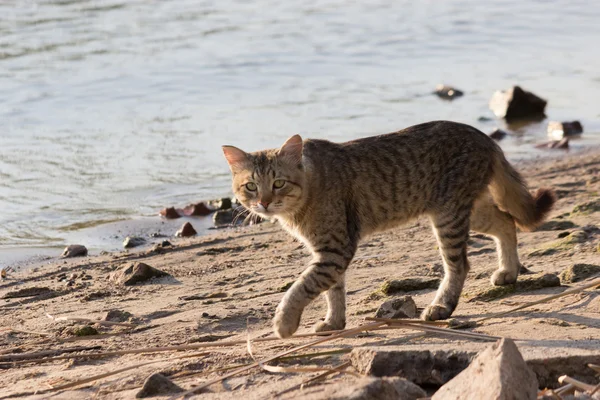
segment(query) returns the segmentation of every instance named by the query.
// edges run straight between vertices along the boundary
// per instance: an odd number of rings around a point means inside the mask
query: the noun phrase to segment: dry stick
[[[600,365],[590,363],[589,365],[588,363],[588,367],[599,373],[600,373]]]
[[[558,294],[546,297],[542,299],[524,304],[506,311],[500,312],[476,321],[478,323],[494,318],[507,315],[516,311],[536,305],[548,302],[555,299],[580,292],[593,287],[600,285],[600,278],[580,287],[570,289]]]
[[[350,335],[374,329],[386,324],[382,322],[378,322],[366,325],[344,331],[335,335],[324,338],[318,339],[309,343],[295,347],[261,361],[262,363],[266,363],[309,347]],[[197,392],[215,383],[217,383],[231,377],[247,371],[259,365],[258,363],[254,363],[248,366],[240,368],[222,376],[204,383],[197,387],[169,398],[169,400],[174,400]]]
[[[571,384],[568,384],[559,388],[554,391],[558,396],[566,395],[574,391],[575,390],[575,386]]]
[[[400,319],[374,318],[368,317],[365,319],[372,321],[377,321],[400,327],[404,329],[408,329],[417,330],[451,336],[455,336],[469,339],[473,339],[491,341],[497,341],[503,337],[487,335],[473,332],[465,332],[453,330],[451,329],[441,328],[419,324],[405,323]]]
[[[70,359],[100,357],[130,354],[150,353],[191,350],[215,347],[228,347],[242,344],[246,344],[246,340],[237,340],[233,341],[229,341],[206,343],[201,343],[186,345],[171,346],[148,348],[143,348],[99,353],[81,354],[74,354],[72,355],[17,361],[13,364],[19,364],[33,362],[40,363]],[[352,329],[342,330],[313,333],[309,333],[294,335],[290,339],[311,337],[345,333]],[[255,342],[277,341],[281,341],[281,338],[271,337],[265,338],[256,338]],[[390,327],[381,327],[368,330],[377,330],[390,329]]]
[[[21,354],[11,354],[0,356],[0,362],[6,362],[21,361],[33,359],[37,359],[45,356],[65,353],[83,351],[92,350],[96,350],[101,348],[101,346],[80,346],[76,347],[63,349],[51,350],[46,350],[38,352]]]
[[[343,372],[342,370],[347,367],[351,365],[351,362],[345,362],[337,366],[336,366],[329,370],[320,374],[315,377],[311,378],[289,388],[275,394],[273,397],[278,397],[290,392],[294,391],[298,389],[303,389],[307,385],[316,381],[321,380],[328,376],[339,372]]]
[[[590,385],[586,383],[577,380],[566,375],[564,375],[560,377],[559,376],[558,380],[560,384],[566,383],[571,384],[576,387],[576,388],[581,389],[584,391],[590,391],[595,390],[596,386],[594,385]]]
[[[9,328],[11,327],[7,328],[9,332],[19,333],[35,335],[42,336],[48,336],[52,335],[50,333],[40,332],[30,331],[13,328]]]
[[[55,317],[47,313],[46,314],[47,317],[55,321],[66,321],[85,322],[89,322],[98,324],[102,325],[113,326],[124,326],[132,328],[138,327],[140,325],[136,324],[126,323],[109,321],[97,320],[93,320],[88,318],[74,317]]]

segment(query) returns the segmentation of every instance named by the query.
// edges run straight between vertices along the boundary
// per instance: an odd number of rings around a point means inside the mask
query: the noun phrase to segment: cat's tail
[[[556,197],[552,189],[546,188],[540,188],[533,196],[529,191],[524,180],[521,176],[509,163],[499,148],[494,160],[493,173],[489,188],[495,203],[504,211],[510,214],[514,218],[517,225],[521,230],[528,231],[532,231],[542,223],[556,201]]]

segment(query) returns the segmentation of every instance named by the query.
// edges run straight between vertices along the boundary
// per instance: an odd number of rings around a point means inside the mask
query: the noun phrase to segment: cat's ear
[[[222,146],[223,152],[226,159],[232,171],[239,169],[245,166],[249,161],[249,155],[245,152],[237,147],[225,145],[226,146]]]
[[[301,163],[302,159],[303,143],[302,139],[300,135],[296,134],[288,139],[279,150],[278,155],[286,157],[297,163]]]

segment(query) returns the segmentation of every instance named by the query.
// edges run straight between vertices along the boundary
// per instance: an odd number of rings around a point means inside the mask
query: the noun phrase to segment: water
[[[598,51],[600,3],[568,0],[542,1],[383,1],[357,2],[328,0],[298,2],[162,0],[34,1],[0,1],[0,249],[59,246],[86,236],[97,250],[104,244],[88,238],[98,228],[106,239],[114,222],[135,219],[160,224],[155,215],[161,207],[228,195],[230,191],[229,172],[220,150],[221,144],[234,144],[247,150],[278,146],[292,134],[338,141],[390,131],[433,119],[449,119],[469,123],[487,132],[503,124],[498,121],[477,121],[480,116],[494,117],[486,106],[493,92],[517,83],[550,101],[546,112],[553,120],[581,119],[586,132],[575,148],[598,142],[600,130],[598,105],[600,84],[600,57]],[[536,156],[532,143],[545,140],[545,122],[518,128],[502,145],[512,158]],[[465,96],[451,103],[429,95],[437,83],[449,83],[467,92]]]

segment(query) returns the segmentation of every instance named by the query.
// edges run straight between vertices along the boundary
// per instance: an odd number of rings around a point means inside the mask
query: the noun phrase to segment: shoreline
[[[168,346],[210,345],[232,340],[245,341],[249,331],[252,337],[271,337],[271,317],[288,284],[296,279],[309,261],[309,254],[277,225],[267,223],[218,231],[210,235],[172,240],[172,246],[75,258],[44,260],[29,268],[12,273],[0,283],[0,325],[4,327],[0,356],[34,354],[46,350],[65,359],[17,364],[5,363],[0,385],[5,388],[4,396],[35,398],[33,391],[128,367],[132,369],[107,378],[99,379],[61,391],[64,398],[126,399],[134,397],[150,374],[158,371],[186,390],[221,375],[209,371],[251,362],[245,345],[211,348],[188,359],[177,358],[182,353],[119,354],[108,357],[88,358],[84,354]],[[483,235],[472,235],[468,251],[471,267],[459,305],[453,317],[463,320],[474,320],[581,285],[595,278],[588,275],[574,282],[562,280],[574,265],[600,265],[600,150],[517,166],[532,188],[553,186],[559,199],[546,224],[534,232],[518,233],[520,262],[531,272],[518,278],[523,284],[500,290],[491,286],[488,278],[498,265],[493,241]],[[365,324],[365,317],[373,316],[381,303],[391,298],[380,290],[387,280],[411,278],[426,280],[441,279],[439,252],[427,220],[422,219],[366,239],[360,245],[347,276],[347,328]],[[583,350],[600,363],[598,343],[588,338],[600,337],[600,291],[591,289],[586,292],[541,304],[529,310],[489,320],[469,331],[524,340],[517,344],[524,354],[535,349],[545,354],[557,354],[559,367]],[[350,337],[318,347],[312,351],[340,350],[339,354],[281,362],[275,365],[330,367],[348,361],[358,371],[357,358],[346,353],[395,350],[426,351],[440,346],[458,351],[472,345],[461,339],[419,335],[400,329]],[[270,398],[283,389],[292,388],[314,374],[267,374],[257,369],[212,386],[202,396],[207,399],[227,399],[234,395],[252,399]],[[170,275],[128,287],[114,281],[119,272],[141,261]],[[298,333],[305,333],[326,314],[325,300],[319,298],[306,308]],[[253,345],[258,359],[264,359],[305,340],[293,339]],[[419,309],[427,306],[436,293],[433,288],[397,293],[411,296]],[[560,285],[542,288],[526,284],[548,274],[561,278]],[[312,390],[319,390],[333,382],[351,383],[351,377],[334,377]],[[120,323],[134,324],[134,328],[107,324],[116,314]],[[298,398],[302,392],[293,389],[281,399]],[[39,291],[28,295],[18,294],[23,289]],[[549,378],[539,385],[559,385]],[[87,318],[88,323],[67,318]],[[154,364],[132,368],[152,360]]]
[[[122,244],[125,237],[133,235],[147,238],[147,243],[132,250],[135,251],[144,251],[163,240],[170,240],[175,239],[175,232],[186,222],[190,222],[198,232],[197,238],[210,236],[213,232],[212,213],[204,217],[183,217],[176,219],[166,219],[159,216],[157,211],[156,216],[143,216],[97,225],[72,232],[68,237],[67,243],[63,245],[8,246],[0,249],[0,259],[4,261],[0,267],[8,267],[28,269],[34,267],[41,262],[57,260],[65,247],[72,244],[80,244],[86,246],[92,256],[107,252],[116,254],[124,250]],[[553,149],[546,150],[542,153],[524,158],[517,158],[509,157],[509,161],[518,169],[540,163],[567,160],[574,157],[579,157],[600,152],[600,144],[597,144],[573,150]],[[152,238],[155,233],[160,234]]]

